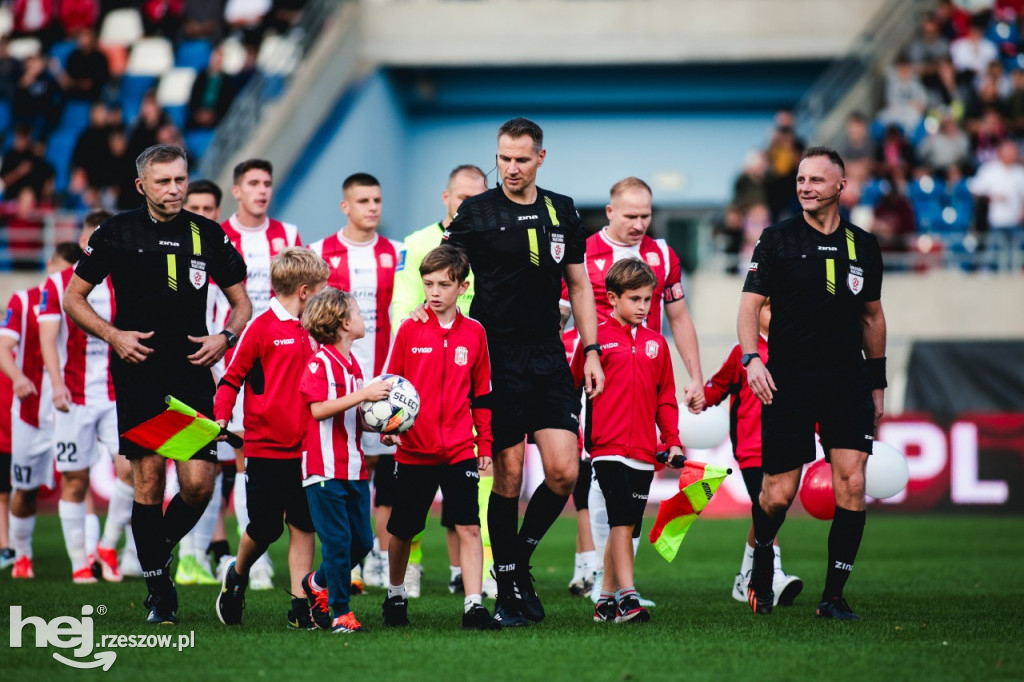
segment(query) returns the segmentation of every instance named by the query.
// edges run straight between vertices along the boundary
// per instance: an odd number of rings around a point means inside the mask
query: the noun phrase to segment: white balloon
[[[865,478],[865,491],[867,495],[877,499],[885,499],[895,496],[905,488],[909,479],[909,470],[907,461],[903,453],[892,446],[880,441],[874,441],[872,454],[868,457]]]
[[[729,429],[729,415],[725,406],[719,405],[711,407],[698,414],[693,414],[684,406],[680,404],[680,439],[683,445],[689,448],[700,449],[712,448],[720,444],[728,437]]]

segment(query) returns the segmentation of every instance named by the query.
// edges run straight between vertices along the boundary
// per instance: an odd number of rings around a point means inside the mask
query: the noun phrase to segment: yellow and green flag
[[[166,396],[167,408],[164,412],[131,429],[121,436],[137,445],[165,457],[179,461],[185,461],[192,457],[195,453],[220,435],[222,430],[218,424],[172,396]]]
[[[731,472],[730,468],[687,460],[681,472],[679,485],[680,492],[660,504],[655,524],[650,532],[649,539],[659,554],[669,562],[673,561],[686,534],[692,524],[711,499],[723,480]]]

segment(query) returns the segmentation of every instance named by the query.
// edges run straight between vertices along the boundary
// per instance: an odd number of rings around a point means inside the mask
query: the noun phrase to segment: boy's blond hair
[[[337,339],[339,330],[343,322],[349,318],[351,309],[355,304],[354,298],[350,293],[331,287],[325,287],[312,298],[307,305],[302,316],[302,324],[313,339],[322,344],[333,344]]]
[[[652,269],[644,262],[634,257],[626,257],[613,264],[605,278],[606,290],[620,296],[627,290],[633,290],[648,286],[653,287],[657,285],[657,279]]]
[[[273,259],[270,269],[271,285],[276,294],[280,296],[287,296],[293,294],[303,285],[314,287],[326,281],[330,274],[329,266],[322,258],[309,249],[298,247],[289,247],[278,253]]]

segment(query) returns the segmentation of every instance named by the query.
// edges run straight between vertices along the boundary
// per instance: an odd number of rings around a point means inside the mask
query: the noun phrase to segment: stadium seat
[[[185,40],[178,44],[176,52],[175,63],[177,67],[187,67],[199,71],[206,68],[209,62],[211,52],[213,48],[209,42],[205,40]]]
[[[141,105],[141,101],[145,93],[157,85],[157,78],[153,76],[127,74],[121,79],[120,92],[120,103],[125,124],[130,127],[137,116]]]
[[[8,35],[13,28],[13,18],[10,7],[5,2],[0,8],[0,35]]]
[[[299,60],[299,56],[295,44],[287,38],[276,35],[268,35],[262,41],[257,58],[257,65],[266,75],[288,75],[294,70]]]
[[[185,132],[185,146],[192,156],[198,159],[203,156],[213,138],[215,131],[211,129],[195,129]]]
[[[172,44],[168,39],[161,37],[148,37],[140,40],[131,47],[125,71],[126,75],[159,77],[174,67],[174,56]]]
[[[164,111],[170,118],[176,127],[180,130],[184,129],[187,123],[188,115],[188,109],[187,105],[166,105],[162,107]]]
[[[225,74],[233,76],[239,73],[245,68],[247,60],[247,53],[246,49],[238,39],[233,37],[227,37],[221,44],[223,55],[222,69]]]
[[[188,104],[193,83],[196,77],[196,70],[186,67],[178,67],[170,70],[161,76],[157,90],[157,102],[163,106],[171,106]]]
[[[31,37],[19,37],[11,40],[8,44],[8,54],[12,57],[21,60],[40,54],[42,49],[41,43],[37,38]]]
[[[108,61],[108,66],[111,76],[115,78],[120,78],[125,73],[128,57],[128,48],[122,45],[104,45],[102,44],[97,47],[106,57]]]
[[[65,40],[53,44],[49,49],[49,55],[59,62],[61,69],[66,69],[68,58],[77,46],[76,42],[71,40]]]
[[[57,130],[49,137],[45,157],[56,169],[55,191],[59,193],[65,193],[69,183],[71,158],[78,135],[76,132],[65,130]]]
[[[79,100],[68,100],[63,109],[58,127],[59,130],[71,132],[76,136],[89,126],[91,102]]]
[[[0,131],[6,131],[10,130],[11,124],[11,101],[4,99],[0,99]]]
[[[142,38],[144,34],[141,17],[136,9],[123,8],[110,11],[103,21],[99,36],[99,44],[104,45],[119,45],[126,48]]]

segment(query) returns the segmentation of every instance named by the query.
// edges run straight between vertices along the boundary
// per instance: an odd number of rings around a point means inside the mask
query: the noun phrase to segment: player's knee
[[[575,487],[578,471],[574,466],[549,470],[545,477],[545,483],[555,494],[567,497],[571,495]]]
[[[455,530],[459,538],[460,542],[476,542],[480,540],[480,527],[477,525],[456,525]]]
[[[211,482],[192,483],[191,485],[183,486],[180,493],[183,501],[190,506],[197,509],[205,509],[212,497],[213,489],[213,483]]]
[[[840,472],[834,475],[834,480],[833,482],[837,503],[847,508],[851,500],[863,500],[865,493],[865,479],[864,474],[860,471],[856,471],[848,474]]]

